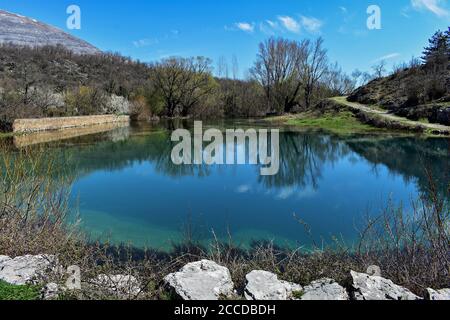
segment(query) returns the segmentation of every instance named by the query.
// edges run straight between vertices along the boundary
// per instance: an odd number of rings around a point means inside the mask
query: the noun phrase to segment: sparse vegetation
[[[384,65],[380,63],[375,67],[376,77],[366,85],[359,88],[349,96],[349,101],[370,105],[378,105],[397,115],[406,117],[411,120],[427,119],[431,123],[437,123],[450,126],[450,103],[450,57],[449,32],[438,32],[429,40],[429,46],[425,48],[422,62],[414,57],[409,63],[396,66],[393,73],[386,77],[382,77]]]

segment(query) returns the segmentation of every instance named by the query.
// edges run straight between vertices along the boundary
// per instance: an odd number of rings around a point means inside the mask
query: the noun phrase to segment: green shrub
[[[31,286],[27,285],[19,286],[11,285],[5,282],[0,281],[0,300],[36,300],[40,299],[40,286]]]

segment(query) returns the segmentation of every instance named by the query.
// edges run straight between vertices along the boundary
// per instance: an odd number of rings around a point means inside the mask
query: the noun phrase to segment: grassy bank
[[[328,131],[339,134],[389,132],[419,133],[429,136],[436,136],[450,133],[450,128],[442,125],[432,124],[427,121],[415,121],[389,114],[387,111],[376,105],[360,105],[356,103],[348,102],[345,97],[337,97],[323,100],[313,111],[307,111],[296,114],[284,115],[264,119],[269,122],[311,129],[319,129]]]
[[[375,127],[393,130],[397,130],[421,133],[428,135],[450,135],[450,127],[439,124],[431,123],[426,119],[419,119],[416,121],[412,120],[393,114],[377,105],[364,105],[357,103],[347,101],[347,97],[336,97],[328,99],[328,102],[336,104],[338,109],[352,112],[357,118],[361,122]]]
[[[331,278],[342,284],[346,282],[350,270],[365,272],[369,265],[379,265],[384,276],[418,294],[430,287],[438,289],[448,286],[450,263],[448,194],[441,194],[434,189],[431,175],[429,192],[413,204],[414,212],[405,212],[402,208],[387,204],[386,209],[377,216],[358,222],[360,235],[359,242],[349,245],[336,238],[324,238],[323,243],[317,244],[311,241],[312,250],[280,248],[269,242],[254,242],[250,248],[244,248],[233,241],[232,234],[227,242],[213,241],[206,245],[197,243],[188,228],[184,241],[173,245],[172,250],[165,252],[150,249],[139,249],[132,246],[113,246],[106,243],[92,243],[76,225],[69,225],[67,221],[67,202],[71,181],[62,178],[57,180],[49,178],[52,172],[63,170],[57,162],[47,156],[45,149],[22,149],[18,153],[3,147],[1,156],[2,174],[0,184],[0,254],[14,257],[29,254],[57,254],[60,263],[65,267],[77,264],[82,270],[83,280],[93,279],[101,274],[118,274],[133,275],[144,285],[138,299],[169,299],[173,298],[164,283],[165,276],[178,270],[187,263],[204,259],[209,259],[229,268],[238,293],[242,295],[245,285],[245,275],[254,270],[264,270],[275,273],[282,279],[304,285],[321,278]],[[117,299],[118,297],[101,288],[93,289],[87,285],[82,290],[64,295],[63,299]],[[3,284],[3,296],[17,299],[35,296],[33,287],[13,287]],[[66,274],[51,274],[46,281],[65,284]],[[313,233],[304,221],[298,220],[299,232]]]
[[[319,129],[328,131],[339,134],[366,133],[382,132],[386,130],[362,123],[352,112],[348,111],[335,112],[331,111],[322,112],[306,112],[298,114],[266,118],[265,120],[276,124],[276,123],[285,125],[301,127],[311,129]]]

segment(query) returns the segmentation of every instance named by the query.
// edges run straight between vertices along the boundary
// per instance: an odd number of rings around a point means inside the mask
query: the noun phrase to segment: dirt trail
[[[385,110],[379,109],[374,108],[369,106],[347,101],[346,97],[338,97],[334,98],[331,98],[331,100],[337,103],[362,112],[379,116],[393,122],[396,122],[413,127],[422,128],[429,131],[438,132],[444,134],[450,134],[450,127],[444,125],[438,124],[426,123],[415,121],[410,120],[406,118],[394,115]]]

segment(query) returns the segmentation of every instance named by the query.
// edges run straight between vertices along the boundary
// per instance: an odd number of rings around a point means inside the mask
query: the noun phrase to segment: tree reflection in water
[[[280,134],[280,172],[273,176],[259,176],[258,182],[266,188],[319,188],[324,166],[334,164],[343,157],[354,154],[367,160],[375,170],[380,166],[385,166],[391,174],[401,176],[405,182],[415,181],[422,192],[427,191],[427,179],[424,169],[427,168],[433,175],[440,190],[445,190],[449,184],[449,139],[389,136],[385,135],[349,135],[341,136],[324,132],[291,130],[284,128]],[[175,143],[171,142],[170,135],[173,130],[180,128],[193,130],[193,123],[186,121],[172,121],[159,124],[143,124],[124,129],[120,128],[112,131],[45,144],[53,151],[57,153],[65,167],[65,172],[74,177],[80,177],[98,170],[114,171],[124,169],[132,164],[150,162],[157,173],[173,177],[191,176],[205,177],[210,175],[214,167],[203,165],[174,165],[171,160],[171,152]],[[229,124],[225,121],[204,126],[205,130],[209,127],[223,129],[247,128],[261,125],[246,121]],[[255,174],[259,174],[259,166],[255,166]],[[243,148],[237,148],[242,152]]]

